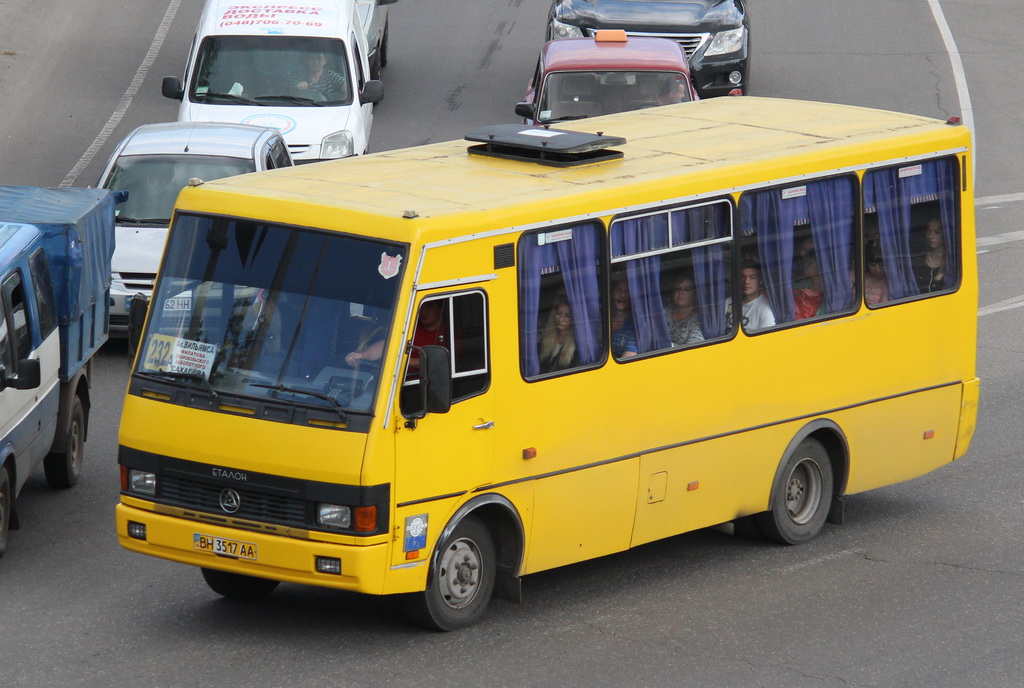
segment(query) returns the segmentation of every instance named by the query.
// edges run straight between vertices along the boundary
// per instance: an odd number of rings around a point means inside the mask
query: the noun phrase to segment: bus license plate
[[[257,561],[257,545],[250,543],[196,533],[194,533],[193,545],[195,550],[226,557]]]

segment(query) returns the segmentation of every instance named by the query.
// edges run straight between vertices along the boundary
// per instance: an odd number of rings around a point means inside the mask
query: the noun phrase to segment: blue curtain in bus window
[[[672,347],[664,309],[660,285],[661,257],[656,255],[627,261],[626,265],[630,293],[631,311],[639,352],[643,353]],[[613,254],[632,255],[667,247],[667,214],[659,214],[616,222],[612,228],[612,238]]]
[[[597,225],[580,225],[548,232],[526,235],[521,239],[519,248],[520,336],[524,376],[529,377],[541,374],[538,352],[538,329],[542,276],[560,272],[563,286],[571,307],[579,361],[582,366],[598,362],[602,352],[600,293],[598,273],[598,262],[600,255],[600,233]]]
[[[959,228],[957,218],[957,170],[954,158],[945,158],[910,166],[869,171],[864,178],[864,199],[866,208],[874,207],[878,219],[880,244],[885,265],[890,299],[898,299],[921,294],[914,274],[912,240],[912,208],[914,204],[928,200],[938,200],[940,217],[946,249],[945,288],[952,288],[959,282]]]
[[[759,258],[765,289],[777,323],[794,321],[795,306],[792,290],[792,279],[794,224],[799,217],[797,205],[783,200],[781,190],[775,189],[744,195],[741,201],[741,211],[744,233],[756,233]]]
[[[834,313],[852,309],[854,301],[854,289],[851,279],[854,218],[854,187],[849,177],[818,181],[807,185],[807,216],[810,220],[812,235],[822,281],[824,313]]]
[[[692,258],[702,330],[706,339],[724,336],[728,328],[725,303],[726,299],[727,271],[724,246],[720,244],[692,248]],[[672,244],[677,245],[729,236],[729,205],[722,203],[677,211],[671,215]]]

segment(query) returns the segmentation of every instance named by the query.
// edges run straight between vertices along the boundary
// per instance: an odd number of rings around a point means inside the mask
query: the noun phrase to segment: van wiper
[[[348,415],[336,399],[329,395],[309,390],[281,385],[273,385],[258,383],[250,385],[253,387],[263,388],[274,391],[305,395],[324,400],[330,403],[338,415],[342,422],[348,422]]]
[[[201,382],[213,399],[219,399],[220,395],[208,380],[205,375],[198,373],[156,370],[158,371],[145,371],[141,373],[144,375],[155,376],[175,380],[184,380]]]
[[[262,95],[254,98],[258,101],[284,102],[298,105],[319,107],[323,105],[323,102],[319,102],[307,97],[288,95]]]
[[[169,218],[136,218],[128,216],[119,216],[115,217],[118,224],[143,224],[162,225],[164,226],[169,225]]]
[[[199,102],[207,102],[217,100],[221,100],[243,104],[257,104],[253,100],[237,95],[226,93],[216,93],[208,92],[204,94],[197,94],[196,97]]]

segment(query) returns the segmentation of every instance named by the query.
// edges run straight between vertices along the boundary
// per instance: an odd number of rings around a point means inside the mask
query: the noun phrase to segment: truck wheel
[[[201,569],[204,580],[213,591],[229,599],[242,600],[254,600],[261,599],[269,595],[279,585],[278,581],[221,571],[205,567]]]
[[[496,570],[496,555],[492,536],[484,524],[475,517],[469,516],[462,520],[438,550],[428,586],[424,592],[408,596],[405,601],[407,612],[414,622],[426,628],[445,631],[451,631],[470,626],[480,619],[487,607],[494,589]]]
[[[70,488],[76,484],[81,472],[84,449],[86,423],[84,408],[80,398],[76,395],[74,399],[63,452],[49,454],[44,461],[44,468],[47,481],[50,486],[57,489]]]
[[[6,550],[10,525],[12,506],[12,490],[10,477],[10,473],[6,467],[0,467],[0,556],[1,558]]]
[[[771,510],[754,516],[759,531],[768,539],[777,543],[793,545],[805,543],[816,537],[823,527],[829,511],[833,486],[833,473],[828,453],[820,442],[812,438],[806,438],[784,462],[780,481],[775,485],[771,500]]]

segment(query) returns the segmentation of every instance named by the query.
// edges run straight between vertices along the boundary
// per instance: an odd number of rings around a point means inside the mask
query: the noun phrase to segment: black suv
[[[749,23],[744,0],[554,0],[548,16],[547,40],[593,36],[598,29],[624,29],[628,35],[666,37],[677,41],[683,46],[690,61],[692,79],[701,98],[749,92]]]

